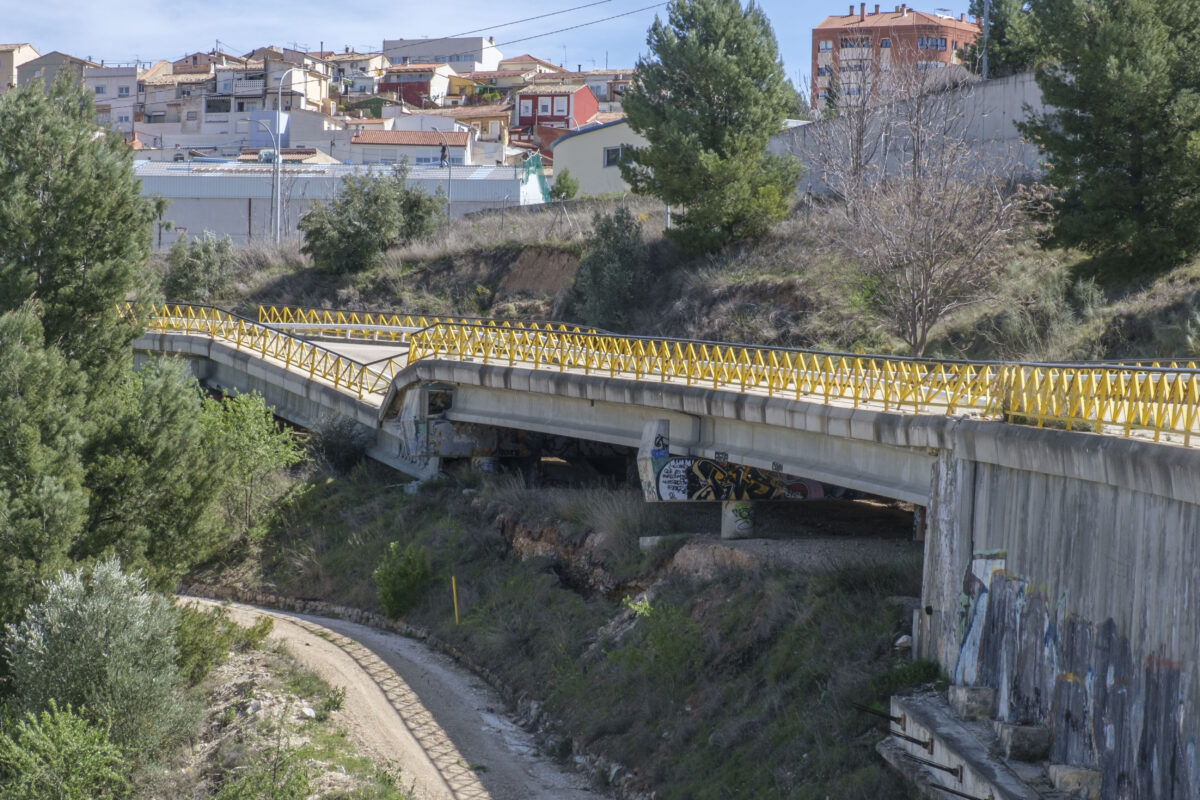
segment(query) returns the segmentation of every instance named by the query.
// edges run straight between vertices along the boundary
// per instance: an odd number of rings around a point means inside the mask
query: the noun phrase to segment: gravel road
[[[363,752],[401,767],[402,783],[423,800],[597,800],[607,796],[590,788],[587,778],[540,754],[531,736],[506,717],[503,700],[485,683],[447,657],[414,640],[346,621],[284,612],[235,603],[223,604],[238,623],[250,624],[263,615],[274,620],[272,638],[281,641],[304,666],[347,692],[339,719]],[[213,601],[187,598],[200,604],[217,605]]]

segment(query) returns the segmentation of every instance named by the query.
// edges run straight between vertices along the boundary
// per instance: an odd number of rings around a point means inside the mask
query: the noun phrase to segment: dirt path
[[[589,788],[586,777],[567,771],[539,753],[531,736],[505,717],[503,701],[486,684],[448,658],[411,639],[346,621],[270,610],[237,603],[225,605],[234,620],[246,625],[265,615],[275,621],[271,638],[281,641],[304,666],[347,692],[340,718],[361,750],[383,763],[392,762],[402,769],[402,784],[423,800],[595,800],[605,796]],[[201,604],[218,605],[212,601],[187,598]]]

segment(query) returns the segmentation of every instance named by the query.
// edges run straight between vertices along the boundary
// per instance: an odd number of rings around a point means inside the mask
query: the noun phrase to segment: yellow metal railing
[[[826,353],[706,342],[622,336],[583,330],[559,323],[509,323],[490,321],[456,321],[397,315],[346,314],[298,309],[260,309],[260,318],[300,323],[357,338],[356,331],[380,335],[382,326],[402,327],[407,353],[364,365],[263,322],[253,322],[217,309],[197,306],[168,306],[152,309],[150,329],[214,336],[359,395],[386,392],[396,372],[422,359],[446,359],[646,381],[679,383],[731,391],[920,414],[970,413],[980,417],[1041,426],[1052,425],[1128,436],[1135,431],[1151,432],[1156,441],[1165,433],[1179,434],[1187,445],[1200,426],[1200,373],[1194,364],[1031,364],[948,361]]]
[[[238,349],[282,362],[286,368],[308,374],[310,378],[328,382],[336,388],[362,396],[367,393],[386,393],[395,373],[406,364],[391,358],[364,364],[292,335],[212,307],[188,305],[167,305],[150,308],[148,327],[152,332],[170,332],[205,335],[229,342]]]
[[[259,305],[258,310],[258,321],[265,325],[280,326],[293,330],[304,330],[305,335],[377,342],[394,342],[405,345],[411,332],[439,324],[463,324],[536,331],[540,330],[564,332],[597,332],[593,329],[559,322],[497,320],[482,318],[426,316],[383,312],[345,311],[313,308]]]

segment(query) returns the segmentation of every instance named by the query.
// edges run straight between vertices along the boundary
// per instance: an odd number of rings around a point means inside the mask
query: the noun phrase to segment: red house
[[[514,139],[529,141],[537,127],[561,128],[567,130],[577,130],[591,120],[599,110],[597,98],[586,85],[552,85],[548,86],[531,86],[519,92],[514,104],[515,124],[513,129]]]
[[[389,68],[381,79],[378,87],[379,93],[395,93],[396,97],[411,105],[421,108],[431,105],[440,106],[444,100],[449,90],[449,77],[455,73],[452,68],[445,64],[408,64]]]

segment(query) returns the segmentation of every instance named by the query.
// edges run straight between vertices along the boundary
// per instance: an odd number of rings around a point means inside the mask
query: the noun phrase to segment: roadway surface
[[[188,602],[225,607],[239,624],[250,625],[263,616],[273,621],[272,639],[282,643],[300,663],[346,693],[338,719],[361,751],[380,764],[400,766],[402,789],[413,787],[418,800],[600,800],[606,796],[589,788],[588,778],[540,754],[533,737],[506,716],[504,702],[490,687],[449,658],[412,639],[343,620],[272,610],[239,603],[222,603],[189,597]]]

